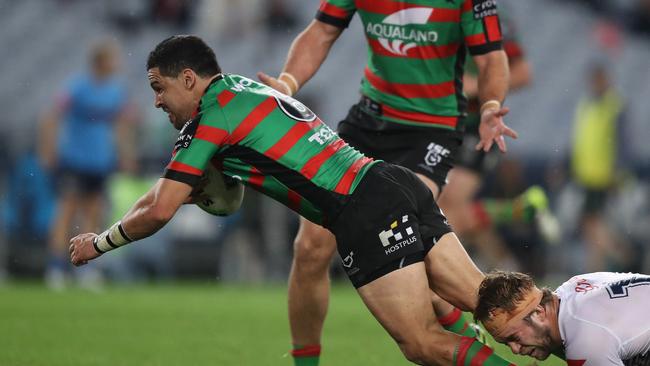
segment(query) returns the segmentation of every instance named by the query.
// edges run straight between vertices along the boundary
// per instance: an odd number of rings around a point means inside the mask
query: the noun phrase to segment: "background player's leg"
[[[476,332],[466,317],[460,310],[444,300],[433,292],[430,293],[432,305],[436,315],[445,329],[461,335],[472,337],[478,336]],[[451,188],[448,187],[445,188],[444,194],[440,195],[440,187],[431,179],[423,174],[415,173],[418,177],[429,189],[432,193],[435,200],[442,199],[448,194],[447,190]]]
[[[66,285],[66,276],[65,272],[68,265],[68,246],[67,239],[69,236],[75,212],[78,212],[79,200],[78,195],[71,191],[66,191],[61,194],[57,204],[55,219],[52,226],[48,243],[49,257],[47,267],[45,273],[45,282],[48,287],[55,290],[62,290]]]
[[[490,268],[500,267],[504,264],[516,265],[516,260],[505,244],[495,232],[493,227],[480,220],[474,207],[474,199],[481,185],[481,177],[476,171],[462,167],[456,167],[449,172],[449,184],[437,202],[455,231],[467,245],[467,239],[476,244],[482,258],[487,261],[486,265]]]
[[[367,307],[398,344],[407,359],[421,365],[447,365],[504,366],[510,363],[493,354],[492,350],[474,339],[458,335],[444,330],[440,325],[431,311],[431,304],[426,295],[430,292],[426,274],[425,264],[418,262],[385,275],[358,289],[359,293]]]
[[[317,358],[320,351],[320,341],[322,330],[328,307],[330,286],[329,277],[329,268],[331,260],[336,250],[336,241],[334,235],[327,229],[301,218],[299,231],[294,243],[294,255],[289,279],[288,300],[289,318],[293,344],[295,348],[293,354],[296,365],[307,364],[317,364]]]

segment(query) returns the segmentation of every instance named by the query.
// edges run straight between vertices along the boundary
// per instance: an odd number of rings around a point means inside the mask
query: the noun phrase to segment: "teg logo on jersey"
[[[408,26],[410,24],[426,24],[434,9],[432,8],[417,7],[398,11],[388,16],[380,23],[375,23],[369,22],[366,27],[367,34],[377,37],[379,42],[385,49],[394,54],[405,56],[409,50],[417,46],[416,42],[426,42],[433,43],[438,40],[438,33],[434,31],[428,31],[418,30]]]
[[[407,226],[409,218],[407,214],[401,217],[401,221],[400,225],[396,219],[390,226],[390,229],[381,231],[378,235],[386,254],[387,255],[391,254],[400,249],[415,243],[417,239],[411,226],[404,227],[403,231],[398,229],[398,226]],[[404,235],[404,234],[406,235],[406,240]]]

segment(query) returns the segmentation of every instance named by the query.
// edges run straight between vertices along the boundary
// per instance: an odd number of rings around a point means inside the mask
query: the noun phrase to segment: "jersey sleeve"
[[[461,16],[461,26],[465,42],[471,55],[481,55],[493,51],[502,49],[502,36],[500,23],[495,0],[464,0],[462,5]]]
[[[229,136],[226,118],[220,109],[214,108],[208,112],[187,122],[180,132],[177,140],[175,144],[172,158],[165,171],[163,177],[169,179],[185,183],[191,186],[195,186],[199,181],[205,168],[214,155],[224,147]]]
[[[625,366],[619,355],[619,342],[615,336],[601,326],[580,320],[574,319],[567,335],[566,352],[567,366]]]
[[[321,3],[315,18],[320,21],[340,28],[347,28],[356,10],[356,7],[353,0],[321,0]]]

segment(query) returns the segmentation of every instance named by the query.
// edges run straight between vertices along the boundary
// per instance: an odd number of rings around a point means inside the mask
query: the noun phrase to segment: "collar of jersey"
[[[216,104],[216,99],[210,101],[204,104],[203,102],[206,95],[209,93],[210,89],[217,86],[219,81],[224,79],[224,74],[220,72],[217,76],[212,79],[206,88],[199,102],[199,105],[196,111],[195,116],[201,114],[203,110],[211,107]]]

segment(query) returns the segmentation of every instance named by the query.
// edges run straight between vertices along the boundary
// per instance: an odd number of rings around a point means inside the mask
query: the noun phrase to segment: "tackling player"
[[[553,353],[566,359],[569,366],[650,365],[650,319],[647,315],[647,306],[650,302],[650,276],[641,274],[600,272],[575,276],[552,292],[547,288],[538,289],[530,276],[515,272],[494,272],[486,276],[479,289],[479,302],[474,314],[497,341],[507,344],[514,353],[531,356],[543,360]]]
[[[437,198],[446,183],[447,174],[453,165],[462,140],[459,119],[464,115],[467,101],[463,94],[462,80],[467,48],[478,68],[478,97],[481,103],[481,139],[476,146],[488,151],[494,142],[505,152],[504,135],[515,137],[515,133],[505,125],[502,117],[509,111],[501,106],[508,90],[508,69],[506,56],[502,49],[502,40],[495,0],[433,0],[429,1],[365,0],[322,0],[316,19],[293,41],[282,72],[277,79],[262,73],[257,74],[264,83],[289,95],[295,94],[317,71],[335,42],[349,24],[355,13],[359,14],[368,44],[368,58],[361,84],[361,100],[351,108],[347,116],[338,126],[338,134],[354,147],[368,156],[406,167],[415,172]],[[328,304],[329,290],[329,268],[336,246],[334,238],[326,229],[303,219],[295,241],[293,262],[289,280],[289,318],[296,366],[318,364],[321,334]],[[458,310],[441,302],[435,302],[435,311],[449,329],[472,332]]]
[[[85,233],[71,239],[70,252],[72,264],[82,265],[108,251],[153,234],[167,223],[183,203],[188,201],[207,164],[216,164],[227,175],[281,202],[304,217],[330,230],[336,238],[338,249],[348,276],[370,311],[395,340],[407,359],[422,365],[509,365],[489,348],[473,338],[460,336],[443,330],[432,313],[428,295],[430,287],[446,300],[464,310],[474,310],[478,286],[483,277],[445,221],[428,188],[408,169],[368,158],[348,145],[303,104],[262,84],[241,76],[222,74],[213,52],[200,38],[192,36],[173,36],[163,41],[150,53],[147,64],[148,77],[155,96],[155,106],[167,112],[174,127],[181,130],[174,152],[163,178],[129,210],[123,219],[101,234]]]

